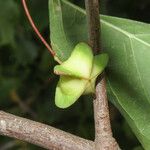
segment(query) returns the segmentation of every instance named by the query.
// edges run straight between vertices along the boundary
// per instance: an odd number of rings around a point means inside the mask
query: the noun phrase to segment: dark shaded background
[[[20,0],[0,0],[0,109],[17,115],[48,124],[80,136],[86,138],[93,140],[94,136],[93,111],[92,100],[90,96],[83,97],[69,109],[63,110],[57,108],[54,104],[54,92],[58,78],[53,73],[53,69],[55,62],[43,45],[37,38],[30,26],[23,11]],[[128,18],[145,22],[150,22],[150,0],[101,0],[101,13],[104,14]],[[140,150],[139,143],[124,119],[116,109],[110,104],[110,112],[114,135],[118,141],[123,150]],[[35,22],[45,38],[49,41],[48,12],[47,0],[32,0],[28,1],[30,10]],[[16,140],[6,137],[0,136],[0,150],[41,150],[41,148]],[[84,0],[71,0],[71,1],[84,8]]]

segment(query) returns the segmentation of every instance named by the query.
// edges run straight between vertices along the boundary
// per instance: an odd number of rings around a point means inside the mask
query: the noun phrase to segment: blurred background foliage
[[[94,138],[94,128],[92,98],[88,96],[81,97],[80,100],[71,107],[65,110],[58,109],[54,104],[54,93],[58,78],[53,73],[53,68],[55,64],[52,57],[40,41],[39,41],[28,22],[25,15],[20,1],[16,0],[0,0],[0,109],[11,113],[17,115],[48,124],[85,138],[93,140]],[[101,13],[104,14],[128,18],[150,23],[150,0],[101,0]],[[114,135],[123,150],[143,150],[124,119],[116,109],[110,104],[110,111],[113,130]],[[32,0],[28,2],[31,13],[37,26],[47,40],[49,42],[48,11],[48,0]],[[0,136],[0,150],[39,150],[43,149],[33,145],[13,139],[2,136]],[[84,8],[84,0],[72,0],[72,2]]]

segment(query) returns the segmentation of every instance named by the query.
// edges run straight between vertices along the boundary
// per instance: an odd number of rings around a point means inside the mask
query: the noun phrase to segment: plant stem
[[[106,85],[105,78],[103,75],[101,80],[96,86],[96,97],[94,101],[94,110],[95,130],[95,149],[98,150],[115,150],[119,149],[117,142],[115,140],[112,135],[112,131],[111,129],[109,113],[107,96],[106,91]],[[100,53],[101,52],[100,35],[100,24],[99,5],[99,1],[97,0],[85,0],[86,10],[87,14],[89,39],[89,43],[93,49],[94,54]]]
[[[99,53],[101,48],[99,47],[101,47],[100,40],[100,28],[99,13],[99,8],[98,1],[96,0],[85,0],[86,9],[87,15],[88,27],[89,43],[92,48],[95,55]]]
[[[33,121],[23,118],[15,116],[11,114],[6,113],[2,111],[0,111],[0,134],[19,139],[39,146],[49,150],[93,150],[94,146],[94,142],[87,140],[65,132],[47,125]]]
[[[39,31],[36,26],[29,12],[29,10],[26,3],[26,0],[22,0],[22,4],[24,8],[26,15],[33,29],[42,42],[51,54],[54,58],[54,60],[56,60],[60,65],[62,63],[60,59],[56,56],[56,54],[52,49],[50,45],[48,44]]]
[[[116,141],[113,137],[111,127],[109,114],[108,105],[107,95],[106,88],[106,84],[105,77],[102,77],[101,81],[96,85],[96,99],[94,101],[94,109],[95,127],[95,142],[96,150],[117,150],[119,149],[118,145]]]

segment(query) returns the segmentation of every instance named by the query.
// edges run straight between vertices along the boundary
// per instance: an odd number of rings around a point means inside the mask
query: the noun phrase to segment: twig
[[[100,23],[99,18],[100,20],[99,15],[99,5],[97,0],[85,0],[86,9],[87,15],[88,27],[89,33],[88,31],[89,37],[89,43],[92,48],[94,52],[94,54],[96,54],[100,52],[100,45],[101,47],[100,42]]]
[[[93,150],[94,146],[94,142],[87,140],[65,132],[47,125],[33,121],[19,117],[0,111],[0,134],[19,139],[36,145],[40,146],[49,150]]]
[[[95,129],[95,149],[98,150],[115,150],[119,149],[117,143],[113,137],[111,128],[110,121],[108,106],[108,102],[107,98],[106,89],[105,77],[103,76],[96,86],[96,97],[94,101],[94,111]],[[98,0],[85,0],[87,16],[89,32],[89,42],[90,44],[93,49],[94,54],[96,54],[101,52],[100,37],[100,23],[99,8],[99,4]]]
[[[96,150],[118,150],[119,148],[119,147],[116,141],[113,137],[110,123],[110,119],[109,114],[108,105],[106,89],[106,82],[104,76],[100,82],[99,81],[96,87],[96,99],[94,101],[94,109],[95,127],[95,142]]]
[[[51,47],[46,41],[41,34],[37,28],[29,12],[29,10],[26,3],[26,0],[22,0],[22,4],[24,8],[26,15],[33,29],[42,42],[51,54],[58,63],[61,64],[62,62],[61,61],[56,55],[55,51],[53,51]]]

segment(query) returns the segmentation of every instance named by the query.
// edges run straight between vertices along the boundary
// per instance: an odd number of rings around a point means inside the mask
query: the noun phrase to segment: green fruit
[[[60,77],[58,84],[56,88],[55,99],[55,104],[60,108],[66,108],[72,105],[82,94],[87,94],[96,92],[95,91],[95,84],[97,76],[103,71],[106,66],[108,62],[108,54],[104,54],[96,55],[94,58],[91,47],[88,44],[84,43],[79,43],[75,48],[72,53],[70,57],[64,62],[60,65],[55,66],[54,69],[54,73],[61,76]]]

